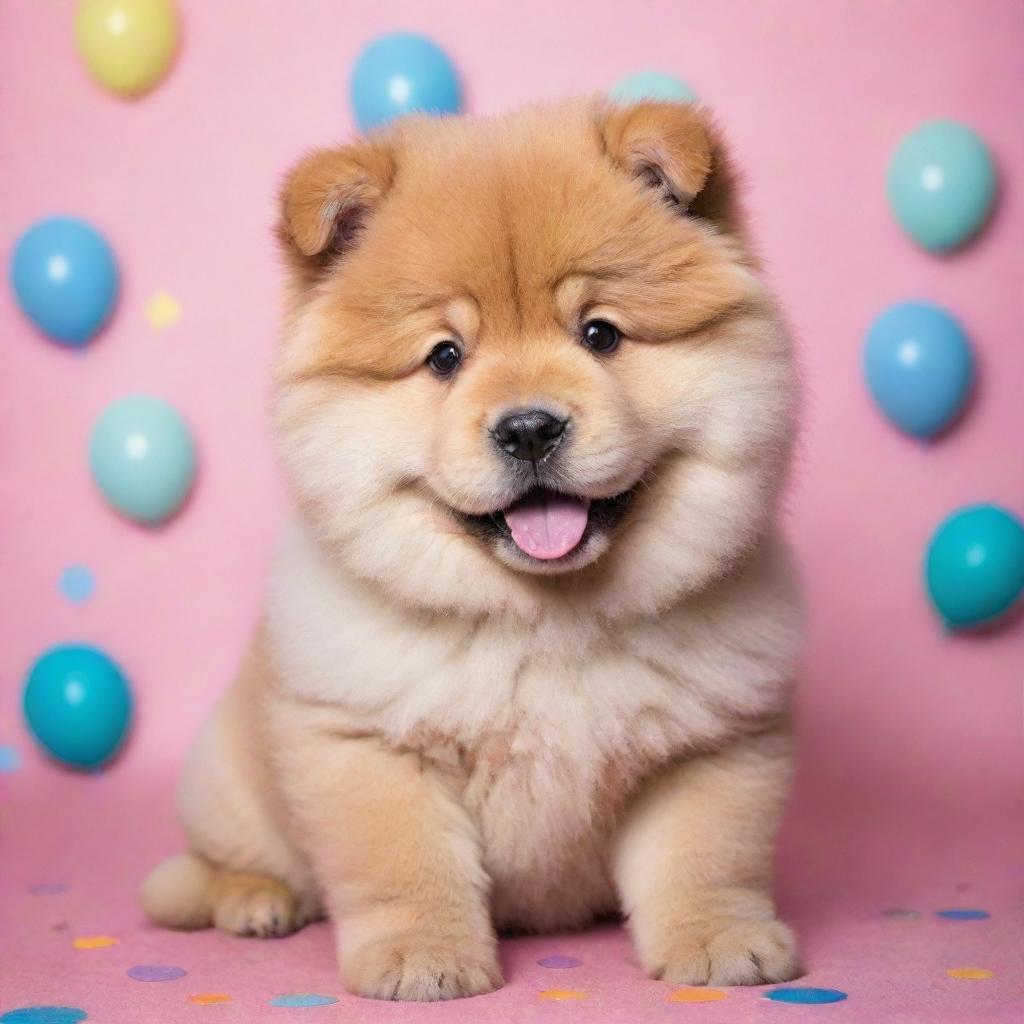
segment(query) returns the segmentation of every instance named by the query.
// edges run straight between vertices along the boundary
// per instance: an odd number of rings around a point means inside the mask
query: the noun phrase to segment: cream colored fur
[[[334,923],[342,974],[351,991],[372,997],[427,1000],[483,993],[501,984],[494,930],[573,928],[624,910],[646,972],[679,983],[744,984],[789,979],[798,970],[794,940],[771,906],[771,850],[790,775],[789,695],[800,635],[793,574],[771,522],[792,434],[793,375],[786,336],[733,218],[718,140],[693,109],[653,104],[627,111],[589,102],[483,122],[412,120],[381,139],[306,161],[286,187],[283,235],[293,266],[293,297],[276,389],[277,431],[298,509],[275,558],[264,619],[244,667],[191,754],[180,797],[191,852],[164,862],[142,886],[144,910],[169,927],[217,926],[238,934],[281,935],[326,912]],[[516,550],[471,538],[446,508],[473,514],[505,506],[511,488],[480,427],[508,399],[560,403],[578,429],[566,471],[572,491],[597,499],[642,482],[622,525],[560,569],[519,564]],[[566,336],[582,305],[627,323],[622,353],[603,364]],[[442,384],[417,367],[444,332],[456,332],[471,354],[455,382]],[[333,222],[357,206],[369,225],[335,265],[317,262]],[[699,195],[692,221],[651,195],[650,162],[680,195]],[[568,261],[599,255],[629,288],[575,273]],[[504,223],[514,271],[480,250]],[[409,367],[389,364],[408,345]]]

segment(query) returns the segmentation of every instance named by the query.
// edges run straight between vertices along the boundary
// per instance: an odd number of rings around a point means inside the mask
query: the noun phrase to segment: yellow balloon
[[[178,15],[173,0],[81,0],[76,14],[75,33],[78,50],[92,76],[102,85],[113,92],[126,97],[139,96],[154,87],[167,72],[175,56],[179,33]]]

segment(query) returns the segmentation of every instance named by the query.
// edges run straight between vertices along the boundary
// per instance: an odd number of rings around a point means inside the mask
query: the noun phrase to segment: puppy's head
[[[653,610],[707,584],[747,554],[765,527],[789,447],[793,376],[786,338],[742,236],[721,143],[699,109],[683,105],[647,103],[622,107],[594,100],[487,119],[408,119],[365,141],[308,156],[284,184],[280,233],[290,268],[290,306],[276,387],[277,421],[284,461],[298,501],[329,555],[406,603],[478,612],[508,609],[537,615],[547,601],[567,599],[608,617]]]

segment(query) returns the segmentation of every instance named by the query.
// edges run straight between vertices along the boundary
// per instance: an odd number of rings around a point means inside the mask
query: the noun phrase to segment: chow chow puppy
[[[486,118],[409,118],[368,139],[306,157],[283,185],[279,234],[290,278],[274,395],[275,428],[296,511],[274,563],[265,612],[242,669],[190,755],[180,797],[191,852],[164,861],[142,886],[143,909],[158,924],[185,929],[215,926],[239,935],[281,936],[324,914],[332,920],[343,979],[353,993],[384,999],[435,1000],[485,993],[502,985],[495,931],[577,928],[618,911],[626,916],[644,970],[671,983],[732,985],[784,981],[798,971],[793,934],[777,919],[770,890],[774,839],[791,772],[790,697],[799,630],[795,584],[772,520],[794,433],[794,373],[788,337],[747,242],[720,136],[699,107],[661,103],[620,106],[596,98]]]

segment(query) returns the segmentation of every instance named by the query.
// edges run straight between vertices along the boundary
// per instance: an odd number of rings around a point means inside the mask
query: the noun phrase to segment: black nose
[[[538,462],[550,455],[561,443],[568,421],[558,418],[543,410],[525,410],[511,413],[499,421],[491,431],[496,443],[503,451],[514,458],[525,461]]]

